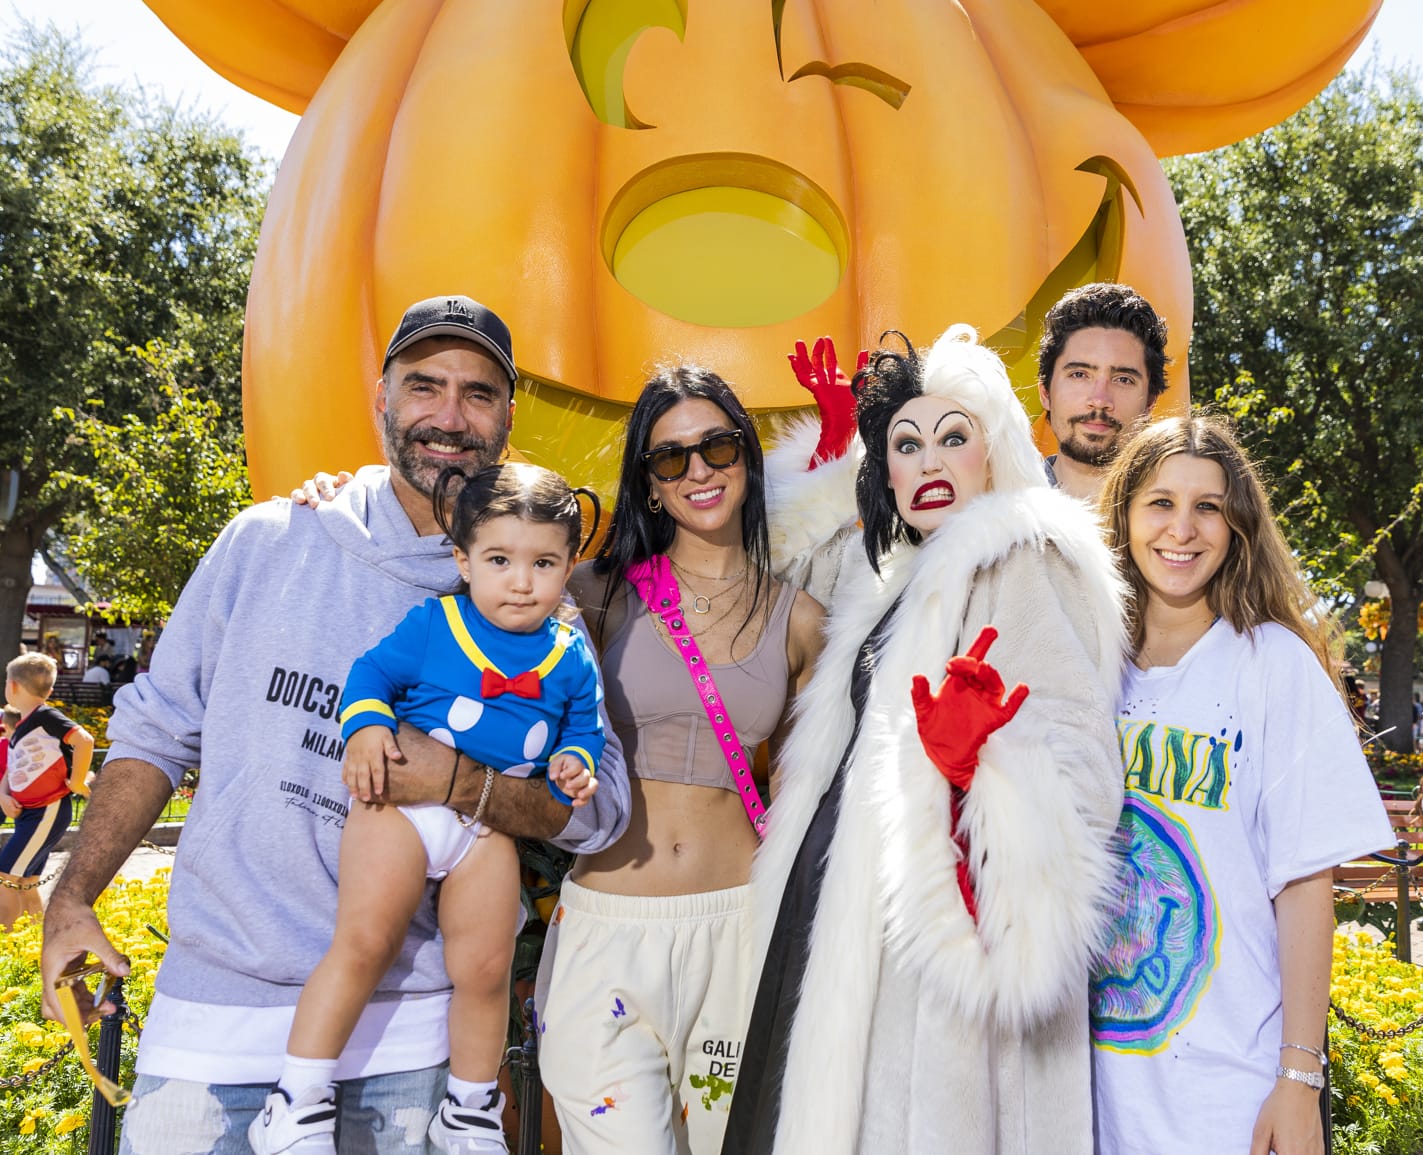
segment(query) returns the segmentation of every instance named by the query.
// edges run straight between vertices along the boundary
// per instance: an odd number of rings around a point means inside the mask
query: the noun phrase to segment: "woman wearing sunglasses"
[[[739,1063],[751,975],[747,884],[767,800],[765,783],[752,773],[756,750],[764,740],[775,746],[796,691],[807,682],[820,644],[821,606],[770,575],[763,458],[756,431],[729,385],[704,368],[663,368],[646,385],[629,418],[617,508],[600,554],[569,581],[600,650],[609,716],[623,743],[634,797],[629,831],[613,847],[579,861],[565,882],[542,958],[538,990],[542,1075],[558,1110],[566,1153],[715,1154],[719,1149]]]

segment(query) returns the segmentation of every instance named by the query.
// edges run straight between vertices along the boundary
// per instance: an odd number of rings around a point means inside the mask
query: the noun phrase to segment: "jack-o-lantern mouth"
[[[827,300],[840,283],[849,261],[849,229],[836,204],[821,188],[797,171],[763,157],[730,152],[677,157],[638,173],[615,195],[605,217],[601,239],[603,256],[616,281],[645,304],[680,320],[713,327],[749,327],[780,322],[799,316]]]

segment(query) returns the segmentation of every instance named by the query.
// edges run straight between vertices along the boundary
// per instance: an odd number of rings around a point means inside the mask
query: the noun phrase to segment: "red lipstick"
[[[922,485],[915,493],[911,502],[911,508],[918,510],[932,510],[946,507],[954,503],[955,497],[953,486],[949,482],[942,480],[937,480]]]

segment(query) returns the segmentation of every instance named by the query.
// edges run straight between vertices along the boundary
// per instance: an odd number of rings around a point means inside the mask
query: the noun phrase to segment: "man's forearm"
[[[515,837],[549,840],[554,838],[563,830],[571,814],[571,806],[557,801],[551,794],[546,779],[528,779],[508,777],[495,772],[490,783],[490,793],[480,819],[497,831]],[[478,807],[486,782],[485,767],[462,755],[454,792],[449,804],[462,813],[472,815]]]
[[[389,767],[385,800],[396,804],[445,803],[465,814],[475,814],[486,784],[485,767],[466,756],[461,755],[403,722],[396,736],[406,763]],[[545,780],[512,778],[495,772],[491,782],[490,795],[480,818],[494,829],[514,837],[553,839],[563,830],[572,811],[570,806],[553,799]]]
[[[92,905],[162,812],[174,788],[166,774],[152,764],[135,759],[122,759],[106,765],[87,808],[69,861],[55,888],[51,902],[70,900]]]

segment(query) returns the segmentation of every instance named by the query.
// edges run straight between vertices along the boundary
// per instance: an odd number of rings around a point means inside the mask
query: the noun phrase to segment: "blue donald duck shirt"
[[[347,678],[340,715],[342,741],[359,729],[376,724],[394,731],[402,720],[500,772],[518,777],[545,776],[551,756],[567,752],[577,757],[595,773],[604,746],[597,667],[583,636],[575,628],[551,618],[532,633],[511,633],[488,622],[465,594],[430,599],[411,610],[395,630],[355,661]],[[569,799],[550,781],[550,792],[564,803]]]

